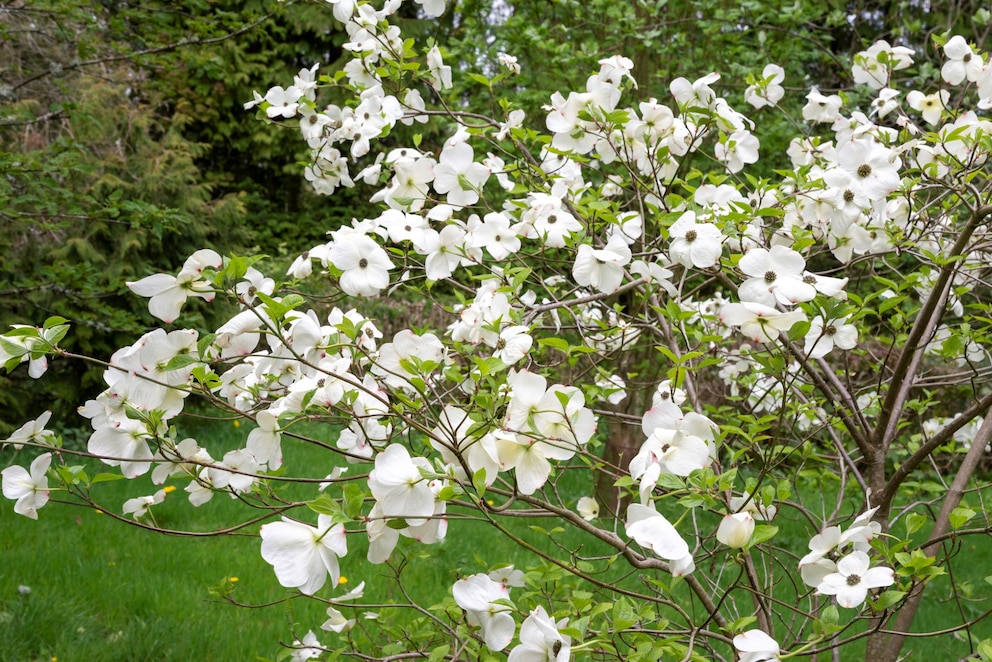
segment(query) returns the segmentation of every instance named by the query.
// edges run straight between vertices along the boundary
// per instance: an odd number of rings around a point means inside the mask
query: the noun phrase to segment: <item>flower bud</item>
[[[742,548],[748,543],[754,531],[755,526],[755,522],[750,513],[744,512],[740,512],[725,516],[719,526],[716,534],[717,540],[731,548]]]

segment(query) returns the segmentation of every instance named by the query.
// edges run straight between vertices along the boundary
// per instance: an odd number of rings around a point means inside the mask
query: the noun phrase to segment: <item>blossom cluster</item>
[[[605,57],[580,91],[555,92],[536,120],[510,104],[504,117],[450,129],[434,152],[404,138],[402,127],[433,120],[430,101],[453,86],[453,72],[436,44],[418,54],[389,20],[401,4],[331,0],[334,15],[347,29],[350,59],[339,78],[321,76],[318,64],[246,103],[268,121],[296,123],[310,154],[304,175],[319,194],[364,183],[381,211],[330,230],[327,240],[295,257],[281,286],[253,265],[203,249],[192,254],[177,275],[155,274],[127,285],[162,323],[175,323],[190,298],[228,297],[238,312],[207,335],[191,329],[155,329],[113,354],[104,373],[106,389],[79,409],[93,427],[85,450],[131,479],[150,473],[154,484],[183,480],[190,503],[200,507],[216,494],[281,502],[272,492],[290,448],[307,441],[297,424],[326,419],[343,424],[335,440],[321,444],[344,459],[321,470],[310,517],[284,515],[260,527],[261,553],[281,585],[309,596],[338,585],[350,534],[367,536],[369,563],[388,563],[404,539],[425,545],[440,543],[457,524],[448,509],[474,507],[489,515],[491,493],[511,505],[559,502],[547,511],[580,527],[594,527],[605,503],[560,499],[556,480],[568,467],[595,466],[624,488],[623,531],[600,530],[624,555],[680,578],[694,574],[700,554],[739,554],[745,564],[761,521],[772,521],[779,508],[750,486],[741,491],[735,469],[763,448],[733,448],[739,429],[704,409],[685,366],[712,355],[729,393],[752,415],[791,408],[794,428],[812,436],[829,425],[831,413],[807,395],[828,380],[818,372],[859,347],[865,292],[851,287],[861,260],[946,254],[955,244],[958,219],[938,207],[927,188],[985,167],[992,123],[973,111],[950,114],[947,94],[909,90],[902,104],[894,75],[913,66],[913,51],[879,42],[855,58],[853,80],[873,91],[870,111],[847,110],[841,97],[811,89],[801,115],[810,133],[792,141],[787,152],[793,168],[778,184],[746,186],[734,177],[760,157],[755,123],[718,94],[719,74],[670,82],[670,100],[630,101],[637,88],[631,59]],[[568,623],[540,604],[518,613],[508,591],[522,579],[476,574],[457,580],[451,595],[487,649],[508,652],[510,661],[570,659]],[[845,529],[830,525],[813,537],[797,571],[807,587],[852,609],[897,580],[893,568],[871,564],[881,525],[870,508]],[[355,309],[310,307],[292,289],[315,277],[328,278],[344,296],[367,299],[405,286],[424,294],[440,283],[457,294],[446,306],[443,329],[400,329],[386,339],[374,320]],[[180,437],[173,426],[194,394],[253,424],[242,445],[221,454],[206,441]],[[942,78],[949,85],[973,84],[979,110],[992,106],[992,67],[959,36],[945,42]],[[29,518],[46,502],[51,453],[3,472],[3,493]],[[593,448],[608,416],[626,400],[639,444],[623,466],[603,466]],[[2,357],[9,367],[28,360],[34,378],[58,340],[46,329],[27,328],[5,337]],[[787,70],[771,63],[749,81],[744,100],[757,110],[781,103]],[[954,329],[935,326],[920,346],[970,363],[987,362],[988,354],[957,342]],[[967,254],[946,285],[959,301],[978,285],[988,254]],[[943,277],[930,266],[878,300],[928,299]],[[779,643],[759,629],[732,639],[743,660],[766,660],[780,656]],[[679,187],[684,165],[704,156],[719,164],[719,174]],[[8,439],[11,444],[49,444],[41,419]],[[666,368],[624,360],[663,344]],[[318,657],[322,649],[311,630],[294,651],[297,660]],[[164,490],[124,505],[136,519],[165,497]],[[355,625],[332,605],[323,630],[341,633]],[[343,105],[322,105],[321,91],[334,87],[351,94]],[[428,16],[444,13],[443,0],[417,0]],[[419,76],[405,80],[403,61],[422,60]],[[548,130],[544,140],[528,141],[527,121]],[[387,93],[390,74],[405,84],[401,95]],[[342,485],[358,483],[361,498],[349,500]],[[857,419],[875,415],[851,397]],[[668,498],[699,488],[696,501]],[[504,54],[504,66],[512,74],[517,61]]]

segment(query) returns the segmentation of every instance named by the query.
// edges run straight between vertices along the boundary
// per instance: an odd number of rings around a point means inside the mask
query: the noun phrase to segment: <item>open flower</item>
[[[556,623],[541,606],[537,606],[525,620],[521,626],[520,635],[520,644],[511,651],[508,657],[508,662],[565,662],[570,659],[570,637],[561,634],[558,628],[567,625],[567,619]]]
[[[387,254],[375,241],[363,235],[345,237],[335,242],[328,255],[328,260],[337,268],[342,271],[339,282],[341,289],[346,293],[353,296],[375,296],[389,284],[389,272],[394,266]]]
[[[981,75],[984,64],[981,56],[974,53],[964,38],[958,34],[948,40],[944,46],[944,52],[948,60],[941,68],[941,76],[948,83],[952,85],[958,85],[966,79],[971,82],[977,81]]]
[[[725,141],[719,142],[715,145],[715,157],[726,164],[728,170],[733,173],[739,172],[746,164],[755,163],[758,159],[759,140],[748,130],[738,130],[728,135]]]
[[[208,248],[196,252],[186,260],[182,270],[174,277],[167,274],[155,274],[134,282],[127,282],[127,287],[140,296],[150,298],[148,305],[149,312],[158,319],[170,324],[178,317],[181,309],[189,296],[195,296],[211,302],[215,295],[211,284],[202,279],[202,271],[207,268],[219,269],[223,261],[219,254]]]
[[[490,170],[484,165],[474,161],[474,151],[468,143],[460,142],[441,151],[439,162],[435,170],[434,188],[438,193],[447,194],[448,204],[459,206],[474,205],[479,199],[479,192],[490,176]]]
[[[804,350],[811,359],[821,358],[829,353],[835,346],[841,349],[848,350],[852,349],[857,345],[858,335],[857,328],[851,324],[845,324],[846,318],[826,322],[821,316],[816,316],[811,322],[810,329],[805,338],[805,345]]]
[[[340,576],[338,558],[347,554],[347,543],[343,524],[333,525],[331,516],[319,515],[317,528],[283,517],[281,522],[268,523],[261,527],[260,534],[262,539],[261,554],[264,560],[273,566],[279,583],[284,587],[297,588],[303,593],[312,595],[324,585],[329,574],[333,587],[338,584]]]
[[[916,90],[910,91],[906,97],[907,101],[911,108],[920,112],[926,122],[932,125],[937,125],[940,121],[945,107],[949,99],[949,93],[946,89],[926,95]]]
[[[375,467],[369,475],[368,484],[373,496],[379,504],[385,517],[403,518],[411,527],[420,525],[435,513],[435,496],[430,487],[429,481],[421,475],[421,470],[432,471],[429,462],[421,457],[412,458],[404,445],[393,443],[375,457]]]
[[[325,652],[313,631],[308,631],[302,640],[294,641],[292,653],[290,658],[291,662],[304,662],[304,661],[318,658]]]
[[[453,595],[457,604],[465,610],[469,624],[481,627],[486,646],[492,651],[499,651],[505,648],[512,640],[515,630],[515,623],[510,612],[511,607],[499,602],[509,601],[508,587],[481,573],[457,580],[452,589]]]
[[[147,515],[150,507],[161,503],[165,500],[167,492],[163,489],[159,489],[155,494],[133,498],[128,500],[123,504],[122,511],[125,515],[130,514],[136,521]]]
[[[799,310],[783,313],[771,307],[758,303],[745,302],[725,304],[721,309],[719,317],[721,323],[727,326],[740,326],[741,333],[758,343],[774,342],[782,331],[787,331],[797,322],[805,320],[805,314]]]
[[[717,263],[722,252],[723,236],[719,229],[712,223],[696,223],[695,212],[687,211],[670,227],[670,237],[671,243],[669,249],[671,260],[687,267],[694,266],[701,269],[712,267]]]
[[[690,553],[688,545],[671,523],[653,507],[634,503],[628,506],[625,528],[627,535],[644,548],[648,549],[661,558],[674,561],[687,557]]]
[[[282,465],[281,434],[277,416],[271,411],[265,410],[260,412],[255,416],[258,427],[251,431],[246,442],[247,449],[260,464],[264,464],[273,469],[277,469]]]
[[[864,551],[855,551],[837,561],[837,571],[826,575],[817,588],[819,593],[827,595],[836,595],[838,604],[842,607],[849,608],[859,607],[865,600],[869,589],[889,586],[895,582],[894,573],[891,568],[881,566],[870,568],[870,559]]]
[[[768,64],[763,69],[761,78],[754,84],[749,86],[745,91],[745,100],[755,108],[759,109],[765,106],[777,104],[784,96],[784,89],[781,84],[784,80],[785,74],[784,70],[781,66],[774,64]]]
[[[4,442],[12,444],[15,450],[20,450],[25,443],[29,443],[50,444],[55,437],[54,432],[44,429],[51,416],[51,411],[46,411],[36,419],[25,424],[19,428]]]
[[[0,474],[2,478],[2,492],[5,498],[16,500],[14,511],[19,514],[37,520],[37,509],[42,507],[49,501],[49,489],[46,474],[53,458],[51,452],[40,455],[30,464],[30,472],[19,466],[11,466],[4,469]]]
[[[602,249],[595,249],[587,244],[583,244],[578,247],[576,258],[572,271],[573,276],[579,285],[590,287],[605,294],[611,294],[619,288],[624,276],[624,266],[631,260],[631,251],[621,236],[615,234],[610,239],[606,247]]]
[[[739,287],[739,295],[742,301],[756,302],[773,307],[777,302],[785,306],[789,306],[814,299],[817,292],[814,286],[806,281],[803,274],[806,266],[805,259],[798,252],[780,245],[775,245],[769,250],[762,248],[754,248],[742,257],[738,265],[742,272],[751,277]]]
[[[528,332],[528,327],[520,325],[514,325],[501,330],[493,355],[508,365],[514,364],[527,355],[533,344],[533,338]]]

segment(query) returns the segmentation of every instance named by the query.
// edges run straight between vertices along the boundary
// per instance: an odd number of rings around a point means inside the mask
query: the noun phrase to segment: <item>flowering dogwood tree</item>
[[[311,154],[304,175],[321,195],[363,185],[382,213],[331,228],[326,243],[304,247],[286,274],[265,272],[265,262],[194,247],[181,270],[127,284],[164,324],[116,352],[105,365],[106,391],[79,408],[93,427],[86,452],[64,448],[42,421],[28,423],[6,442],[44,451],[30,466],[4,469],[3,494],[31,518],[54,491],[97,505],[100,486],[71,457],[91,456],[131,477],[181,484],[196,507],[223,493],[259,510],[260,551],[281,586],[328,605],[328,620],[298,639],[294,659],[320,659],[354,651],[363,659],[736,659],[756,661],[827,654],[866,642],[870,660],[897,660],[927,586],[953,574],[957,544],[989,530],[976,473],[992,436],[989,342],[992,120],[992,68],[985,53],[958,36],[940,41],[947,62],[924,89],[906,89],[899,78],[914,66],[914,50],[880,41],[856,57],[852,75],[867,97],[862,107],[812,88],[788,150],[791,168],[758,174],[762,119],[785,99],[789,63],[769,63],[744,94],[756,113],[751,117],[721,96],[719,74],[670,81],[670,99],[643,98],[629,58],[604,58],[581,90],[554,91],[540,117],[526,117],[508,94],[487,114],[448,93],[459,75],[500,97],[520,68],[511,55],[483,75],[451,71],[442,45],[406,39],[392,19],[400,1],[332,0],[333,16],[346,27],[352,59],[337,72],[314,66],[247,102],[261,120],[296,125]],[[338,578],[390,562],[402,586],[402,557],[427,545],[477,545],[487,572],[459,568],[445,601],[397,608],[377,626],[356,626],[377,596],[338,592]],[[42,377],[47,360],[77,359],[59,346],[70,324],[54,317],[38,327],[20,326],[0,337],[4,365]],[[436,328],[405,328],[385,337],[359,300],[404,292],[431,299],[446,321]],[[223,452],[206,439],[183,438],[175,423],[193,404],[254,422],[240,448]],[[484,523],[531,554],[532,566],[520,570],[459,531],[468,519]],[[238,309],[219,329],[178,329],[190,296],[218,305],[226,298]],[[307,445],[318,447],[328,459],[306,475],[287,475],[283,460]],[[358,300],[345,307],[305,293],[327,287]],[[953,631],[969,636],[982,616],[963,613]],[[281,486],[294,481],[310,491],[305,499],[285,499]],[[445,12],[442,0],[417,0],[428,17]],[[541,546],[520,533],[535,521],[545,536]],[[992,642],[971,637],[969,648],[989,658]],[[430,149],[421,136],[429,128],[444,138]],[[335,433],[313,434],[315,422]]]

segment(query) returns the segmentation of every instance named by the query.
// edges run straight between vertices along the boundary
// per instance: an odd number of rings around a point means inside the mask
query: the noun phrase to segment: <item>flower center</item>
[[[817,281],[816,280],[815,276],[811,275],[807,275],[803,277],[803,283],[811,285],[815,285]]]
[[[971,53],[967,53],[962,57],[962,62],[966,63],[970,62],[972,58],[972,54]]]
[[[696,230],[688,230],[685,235],[685,240],[690,243],[696,240],[698,236]]]
[[[836,327],[834,325],[830,325],[824,328],[824,332],[826,335],[831,336],[835,335],[837,331]]]
[[[867,164],[863,164],[857,168],[857,175],[861,178],[866,178],[872,174],[872,167]]]
[[[505,348],[507,343],[505,338],[499,338],[496,343],[496,350],[501,350]]]
[[[552,224],[556,223],[558,219],[556,215],[550,215],[547,220],[548,224]]]
[[[770,283],[774,282],[777,278],[777,274],[773,271],[769,270],[764,274],[764,278],[765,282]]]
[[[847,577],[846,582],[849,586],[857,586],[861,581],[860,575],[852,574]]]
[[[843,194],[843,198],[846,203],[850,203],[853,202],[855,195],[853,191],[846,189]]]
[[[364,269],[368,267],[368,260],[365,258],[361,258],[358,264],[359,268],[360,268]]]

